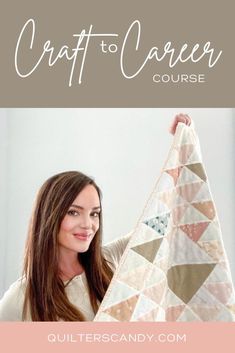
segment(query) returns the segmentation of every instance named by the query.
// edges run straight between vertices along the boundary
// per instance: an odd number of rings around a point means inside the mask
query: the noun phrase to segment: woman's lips
[[[80,240],[84,241],[88,240],[91,235],[90,234],[78,233],[77,233],[73,235],[75,236],[75,237]]]

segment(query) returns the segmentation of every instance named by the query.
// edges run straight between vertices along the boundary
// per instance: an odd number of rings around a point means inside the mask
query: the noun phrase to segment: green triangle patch
[[[166,214],[161,216],[157,216],[153,218],[149,219],[145,221],[143,221],[143,223],[150,227],[154,230],[160,235],[165,235],[168,223],[168,220],[170,216],[170,213],[168,213]]]

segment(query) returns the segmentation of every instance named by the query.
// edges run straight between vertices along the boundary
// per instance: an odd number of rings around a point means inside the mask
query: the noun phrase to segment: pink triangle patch
[[[209,284],[205,285],[206,287],[214,297],[215,297],[222,303],[226,305],[228,302],[232,294],[232,290],[233,291],[231,283],[207,283]]]
[[[208,304],[206,305],[194,305],[190,307],[193,312],[194,312],[200,317],[202,321],[214,321],[216,317],[222,309],[222,307],[215,306],[208,306]]]
[[[191,202],[194,198],[202,186],[203,184],[203,182],[199,182],[195,183],[188,184],[181,186],[177,187],[177,190],[180,196],[186,200],[186,201]]]
[[[164,171],[166,172],[172,177],[174,181],[174,185],[176,185],[181,171],[183,167],[181,167],[183,166],[179,167],[172,169]]]
[[[185,164],[186,164],[189,158],[194,150],[194,145],[190,144],[188,144],[181,146],[181,147],[179,151],[179,159],[180,163]]]
[[[180,226],[180,228],[183,232],[187,234],[189,238],[195,242],[197,242],[200,238],[210,223],[211,222],[201,222],[199,223],[191,224],[187,224]]]
[[[177,320],[185,308],[187,306],[184,304],[181,305],[173,306],[167,308],[166,313],[166,321],[169,322],[173,322],[177,321]]]
[[[178,224],[185,213],[185,212],[188,207],[188,205],[182,205],[177,207],[172,210],[172,216],[173,222],[176,226]]]

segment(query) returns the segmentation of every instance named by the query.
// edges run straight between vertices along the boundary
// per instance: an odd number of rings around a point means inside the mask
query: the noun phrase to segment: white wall
[[[234,122],[231,109],[167,109],[16,109],[0,110],[1,151],[0,158],[2,172],[0,181],[1,195],[1,226],[2,232],[0,240],[3,245],[0,250],[1,266],[1,281],[0,296],[7,286],[20,275],[24,243],[31,210],[36,191],[45,179],[54,174],[64,170],[80,170],[95,177],[103,192],[104,218],[104,240],[108,241],[128,232],[134,227],[164,162],[173,137],[167,131],[173,116],[179,112],[185,112],[191,115],[195,122],[201,145],[203,157],[222,226],[225,245],[230,261],[232,271],[235,278],[235,241],[233,235],[235,223],[234,218],[235,203],[234,166],[233,160],[234,151],[233,140]],[[8,136],[8,148],[4,148]]]
[[[0,216],[0,231],[1,229],[0,238],[0,269],[1,267],[0,276],[0,297],[2,292],[3,288],[6,288],[6,274],[5,276],[6,268],[6,250],[7,220],[7,206],[8,208],[7,199],[7,167],[7,135],[8,137],[7,123],[6,110],[0,110]]]

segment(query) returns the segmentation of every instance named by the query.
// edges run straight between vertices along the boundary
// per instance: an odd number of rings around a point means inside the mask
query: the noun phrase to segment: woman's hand
[[[186,114],[179,114],[175,116],[171,125],[169,129],[169,132],[174,135],[177,127],[178,123],[181,122],[189,126],[191,125],[191,118]]]

